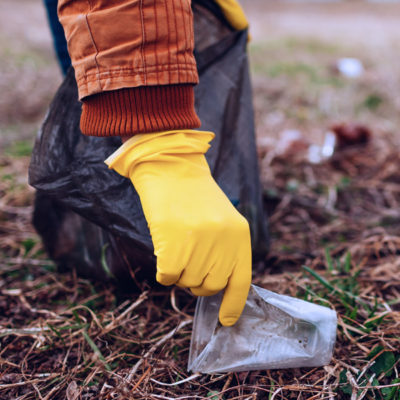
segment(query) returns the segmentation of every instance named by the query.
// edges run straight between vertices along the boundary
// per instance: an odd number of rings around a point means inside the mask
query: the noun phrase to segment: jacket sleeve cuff
[[[194,109],[194,89],[192,84],[179,84],[177,85],[151,86],[144,86],[104,92],[84,98],[80,123],[80,127],[83,134],[91,136],[131,136],[138,133],[147,133],[181,129],[192,129],[200,127],[200,121]]]

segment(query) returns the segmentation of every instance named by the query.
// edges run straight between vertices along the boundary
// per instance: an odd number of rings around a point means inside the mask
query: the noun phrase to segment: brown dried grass
[[[149,289],[139,293],[121,293],[115,287],[82,279],[74,272],[59,274],[44,254],[39,240],[30,223],[32,192],[26,185],[25,177],[28,159],[2,157],[0,188],[0,344],[0,399],[183,399],[399,399],[400,275],[399,261],[400,245],[400,160],[395,144],[387,137],[374,140],[365,147],[344,149],[323,165],[312,165],[303,160],[265,156],[261,162],[266,207],[270,214],[272,247],[264,268],[254,279],[255,284],[280,292],[334,307],[339,315],[338,337],[332,364],[321,368],[304,368],[211,375],[188,374],[186,368],[195,300],[182,289]],[[393,361],[388,371],[382,370],[388,360]]]

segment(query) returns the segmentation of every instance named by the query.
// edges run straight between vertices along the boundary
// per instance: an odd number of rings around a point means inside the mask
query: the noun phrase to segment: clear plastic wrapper
[[[305,367],[314,367],[326,365],[330,362],[336,337],[337,319],[336,312],[328,308],[288,296],[280,295],[259,287],[252,285],[244,310],[238,322],[233,327],[223,327],[218,321],[218,313],[222,298],[221,294],[215,296],[199,298],[196,309],[189,358],[188,369],[195,372],[208,373],[231,372],[266,369]]]

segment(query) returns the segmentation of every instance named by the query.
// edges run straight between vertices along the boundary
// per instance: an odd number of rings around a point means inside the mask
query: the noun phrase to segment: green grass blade
[[[332,285],[324,278],[322,277],[316,272],[310,268],[306,266],[301,267],[306,271],[322,284],[325,287],[330,290],[334,292],[338,290]]]
[[[88,343],[89,345],[98,357],[102,362],[107,370],[110,371],[112,370],[108,363],[106,361],[104,357],[99,349],[92,339],[90,337],[86,331],[84,330],[82,333],[85,339]]]

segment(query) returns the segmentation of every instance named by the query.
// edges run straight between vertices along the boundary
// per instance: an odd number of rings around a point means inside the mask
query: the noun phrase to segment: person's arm
[[[95,136],[131,136],[137,133],[148,133],[171,129],[197,128],[201,125],[194,109],[194,93],[193,86],[199,81],[193,51],[194,44],[190,1],[186,0],[173,1],[157,0],[150,1],[128,0],[60,0],[58,10],[59,17],[64,29],[79,91],[79,97],[83,103],[81,122],[82,133]]]
[[[106,161],[109,167],[131,180],[139,195],[152,238],[157,259],[157,280],[164,285],[176,284],[190,289],[195,295],[210,295],[225,289],[220,315],[222,325],[233,325],[239,317],[246,301],[251,279],[251,243],[248,223],[237,211],[213,179],[204,155],[213,136],[210,132],[193,131],[201,124],[195,112],[193,86],[198,80],[196,65],[193,55],[194,40],[190,0],[121,1],[101,0],[61,0],[59,7],[60,20],[63,24],[83,106],[80,128],[84,134],[98,136],[118,136],[130,138]]]

